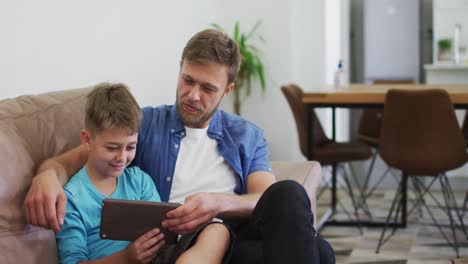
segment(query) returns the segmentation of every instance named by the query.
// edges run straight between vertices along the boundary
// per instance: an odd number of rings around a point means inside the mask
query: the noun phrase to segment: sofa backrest
[[[54,232],[25,224],[23,208],[23,202],[37,168],[43,161],[66,151],[80,144],[80,132],[84,125],[84,107],[86,100],[86,95],[91,88],[83,88],[36,95],[29,95],[0,101],[0,263],[58,263]],[[311,161],[298,163],[272,162],[273,171],[279,180],[289,179],[296,180],[304,186],[311,199],[311,208],[315,213],[315,192],[320,183],[321,177],[321,169],[319,163]]]
[[[84,125],[84,104],[86,100],[86,95],[90,88],[85,88],[35,95],[28,95],[0,101],[0,239],[0,255],[2,263],[53,263],[57,262],[54,232],[26,225],[23,210],[23,202],[35,172],[40,164],[46,159],[66,151],[80,144],[80,132]]]

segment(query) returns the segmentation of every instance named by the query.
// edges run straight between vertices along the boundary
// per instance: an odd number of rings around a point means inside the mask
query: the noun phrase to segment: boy
[[[100,222],[102,199],[109,198],[136,200],[160,201],[160,197],[152,180],[147,174],[137,167],[126,168],[134,158],[141,121],[141,112],[140,108],[126,86],[122,84],[115,84],[103,83],[96,86],[88,95],[88,100],[86,106],[85,129],[81,131],[81,140],[88,153],[88,158],[85,166],[65,185],[65,190],[68,200],[64,224],[61,230],[56,236],[60,260],[61,263],[148,263],[156,257],[164,243],[164,235],[157,229],[151,230],[132,242],[107,240],[100,239]],[[218,224],[208,226],[201,232],[194,245],[180,256],[175,263],[220,263],[229,245],[229,231],[223,226]]]

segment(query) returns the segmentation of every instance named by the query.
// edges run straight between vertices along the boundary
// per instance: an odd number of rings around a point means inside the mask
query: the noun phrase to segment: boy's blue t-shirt
[[[90,180],[84,166],[78,173],[74,175],[64,188],[68,200],[64,222],[60,232],[56,236],[58,251],[60,259],[60,263],[77,263],[81,261],[93,260],[108,256],[124,249],[128,246],[129,241],[120,241],[101,239],[100,234],[101,208],[103,199],[108,198],[134,200],[157,201],[161,200],[153,181],[147,174],[137,167],[126,168],[121,176],[119,176],[116,189],[112,195],[106,196],[97,190]]]

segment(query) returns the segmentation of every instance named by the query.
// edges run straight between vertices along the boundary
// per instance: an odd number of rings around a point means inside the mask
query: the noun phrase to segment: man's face
[[[110,128],[96,134],[93,139],[87,130],[83,130],[81,135],[83,144],[88,148],[88,158],[87,169],[94,177],[107,178],[115,178],[120,176],[123,172],[124,168],[128,166],[135,156],[136,146],[138,138],[138,133],[132,133],[127,130],[129,129],[115,128]]]
[[[208,126],[211,118],[217,109],[218,106],[224,96],[230,93],[234,86],[234,83],[228,84],[228,79],[227,74],[228,70],[227,66],[214,63],[207,64],[193,63],[182,61],[178,80],[177,95],[177,109],[184,125],[193,128],[204,128]]]

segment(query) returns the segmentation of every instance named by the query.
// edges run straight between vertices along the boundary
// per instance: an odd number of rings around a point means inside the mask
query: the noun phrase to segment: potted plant
[[[240,109],[242,103],[247,97],[251,95],[252,83],[253,79],[258,79],[263,93],[266,88],[264,73],[264,66],[260,58],[258,49],[250,42],[256,35],[256,31],[261,24],[261,21],[257,21],[256,23],[248,33],[241,32],[240,29],[239,21],[235,22],[234,32],[232,38],[238,45],[241,56],[241,63],[239,72],[235,81],[235,86],[233,90],[234,96],[234,110],[235,114],[240,115],[241,113]],[[220,30],[224,31],[219,25],[213,24],[214,27]],[[241,93],[243,89],[245,92]]]
[[[437,42],[438,46],[438,60],[450,60],[451,56],[452,43],[451,39],[441,39]]]

